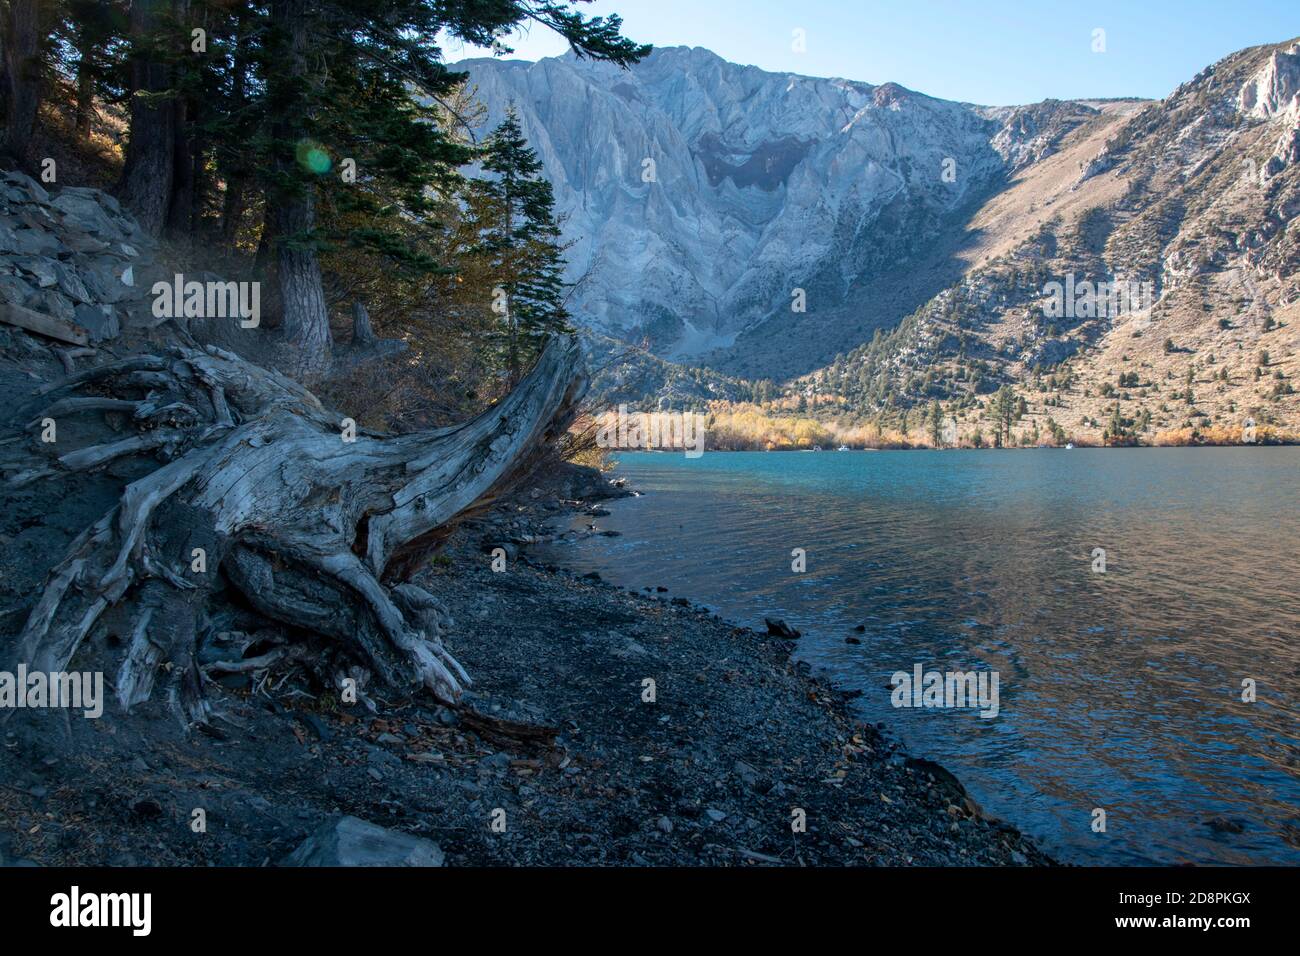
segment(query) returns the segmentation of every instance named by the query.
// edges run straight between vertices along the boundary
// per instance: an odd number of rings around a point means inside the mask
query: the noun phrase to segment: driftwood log
[[[530,468],[545,445],[563,432],[586,386],[579,346],[570,338],[555,338],[512,394],[464,425],[391,438],[355,430],[300,384],[212,346],[127,358],[84,371],[42,389],[21,413],[33,434],[21,453],[3,462],[9,483],[56,481],[62,476],[144,456],[158,466],[127,485],[116,506],[80,534],[50,574],[17,642],[17,658],[31,670],[64,671],[89,634],[113,615],[120,648],[110,678],[123,709],[151,698],[160,679],[167,683],[167,698],[185,722],[206,722],[210,713],[197,646],[210,632],[215,602],[237,602],[285,633],[342,646],[387,688],[430,692],[443,702],[456,701],[470,678],[441,642],[443,615],[434,595],[401,580],[455,516],[493,497]],[[88,415],[115,416],[128,423],[129,436],[63,453],[36,438],[43,423]],[[238,671],[248,665],[235,660],[213,664],[213,671]]]

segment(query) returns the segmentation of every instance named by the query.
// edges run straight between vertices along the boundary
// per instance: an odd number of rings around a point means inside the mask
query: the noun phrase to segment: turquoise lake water
[[[986,810],[1012,822],[1062,859],[1083,863],[1300,863],[1300,448],[1204,448],[776,453],[620,454],[619,469],[644,496],[612,503],[596,526],[622,534],[547,547],[540,556],[632,588],[663,586],[740,622],[760,627],[765,616],[782,617],[803,632],[798,655],[845,688],[861,689],[861,711],[920,754],[951,768]],[[999,715],[987,720],[970,708],[897,708],[891,704],[891,674],[924,670],[998,672]],[[1094,809],[1106,811],[1106,832],[1093,832]],[[806,571],[791,570],[795,548],[806,552]],[[1105,549],[1105,573],[1094,570],[1095,548]],[[1255,682],[1256,701],[1241,700],[1246,680]]]

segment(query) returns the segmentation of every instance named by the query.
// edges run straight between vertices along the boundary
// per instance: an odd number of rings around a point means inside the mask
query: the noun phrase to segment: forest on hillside
[[[403,366],[419,379],[387,390],[395,396],[370,414],[376,426],[446,421],[481,406],[517,382],[549,334],[568,329],[563,261],[550,188],[513,115],[487,134],[467,76],[446,66],[444,44],[502,45],[501,36],[525,22],[558,31],[579,55],[630,65],[649,50],[621,36],[618,17],[587,17],[573,4],[548,0],[455,0],[219,2],[212,0],[17,0],[6,5],[3,34],[3,155],[7,166],[26,171],[48,186],[93,186],[109,190],[149,236],[161,239],[176,270],[260,283],[264,331],[274,332],[276,366],[326,389],[343,387],[346,370],[332,368],[331,351],[358,318],[360,334],[401,339],[416,360]]]
[[[485,135],[466,77],[444,63],[443,42],[491,45],[522,22],[555,30],[579,55],[627,66],[649,50],[621,36],[618,17],[586,17],[572,3],[535,0],[268,2],[16,0],[4,8],[1,234],[12,267],[0,282],[0,380],[12,402],[0,468],[24,527],[58,525],[48,515],[100,481],[114,496],[69,519],[82,533],[39,550],[65,554],[40,582],[7,581],[7,619],[26,620],[4,658],[60,671],[79,653],[100,657],[127,712],[166,683],[169,705],[188,725],[210,724],[202,649],[229,616],[249,611],[287,636],[323,685],[338,684],[358,661],[385,688],[456,702],[470,678],[444,647],[438,601],[408,580],[463,513],[490,506],[558,450],[572,452],[567,434],[587,387],[582,354],[570,327],[553,193],[512,111]],[[323,633],[342,643],[306,651]],[[126,647],[120,646],[118,614],[128,617]]]

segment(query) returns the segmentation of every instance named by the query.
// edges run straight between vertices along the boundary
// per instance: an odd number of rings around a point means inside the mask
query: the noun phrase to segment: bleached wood
[[[410,692],[423,688],[444,701],[456,700],[470,677],[443,645],[435,597],[393,578],[396,565],[433,532],[481,499],[495,494],[528,466],[542,447],[562,433],[587,384],[577,342],[561,337],[549,343],[534,368],[508,397],[464,425],[394,437],[360,431],[351,442],[344,438],[341,414],[327,409],[301,384],[221,350],[173,350],[165,357],[136,357],[78,373],[41,391],[41,404],[62,414],[127,411],[142,432],[119,441],[66,453],[45,463],[48,475],[97,467],[126,455],[159,454],[172,459],[126,487],[116,507],[80,536],[50,575],[18,641],[21,659],[44,670],[63,670],[107,609],[124,603],[135,610],[135,625],[117,677],[119,701],[127,708],[148,698],[160,659],[175,665],[167,694],[186,721],[205,719],[194,649],[204,605],[222,580],[265,617],[286,627],[348,643],[385,684]],[[204,575],[189,573],[190,553],[159,553],[168,525],[184,518],[190,539],[211,542]],[[141,419],[154,414],[198,416],[192,425],[160,429]],[[160,406],[151,398],[162,377],[171,400]],[[72,397],[90,384],[96,396]]]

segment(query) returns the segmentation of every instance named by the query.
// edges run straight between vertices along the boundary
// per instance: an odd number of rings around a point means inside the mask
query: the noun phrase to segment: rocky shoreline
[[[1027,865],[1053,862],[1012,827],[984,818],[953,776],[933,763],[912,758],[851,712],[848,699],[790,660],[791,641],[729,624],[679,599],[623,591],[596,578],[536,564],[527,557],[525,544],[577,503],[564,494],[602,492],[585,473],[585,487],[533,492],[459,528],[420,579],[454,618],[448,642],[476,682],[461,711],[420,704],[342,705],[332,694],[314,695],[276,674],[240,674],[223,680],[221,733],[184,737],[163,710],[145,709],[109,729],[107,721],[65,721],[57,734],[5,729],[0,757],[0,859],[44,865],[266,865],[376,862],[461,865]],[[505,570],[492,569],[493,548],[505,552]]]
[[[596,472],[553,465],[515,496],[456,529],[416,580],[441,603],[448,646],[476,682],[457,711],[366,691],[350,704],[303,672],[276,632],[244,634],[233,622],[205,637],[215,717],[203,732],[186,732],[165,700],[151,700],[125,715],[110,701],[102,719],[84,719],[65,710],[6,711],[0,724],[0,863],[51,865],[265,865],[375,862],[466,865],[660,864],[681,865],[1043,863],[1048,859],[1010,828],[985,820],[949,773],[906,755],[852,716],[844,698],[789,660],[790,641],[726,624],[680,598],[623,592],[595,578],[537,565],[527,547],[576,508],[598,517],[600,499],[620,492]],[[212,337],[219,328],[181,328],[152,316],[146,289],[173,273],[112,199],[92,190],[63,189],[53,197],[28,176],[0,176],[0,244],[8,243],[9,274],[0,276],[0,399],[13,409],[90,359],[95,363]],[[0,519],[0,647],[15,640],[50,567],[82,530],[111,509],[137,472],[125,462],[10,489]],[[75,443],[109,439],[72,422],[65,432]],[[111,625],[96,640],[111,648],[123,635]],[[103,675],[111,695],[117,671]]]

